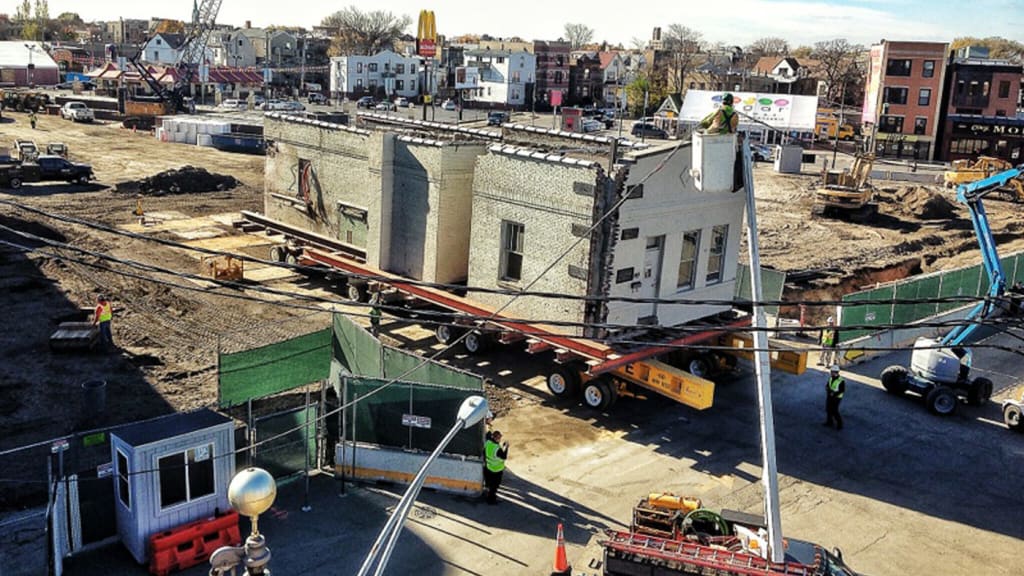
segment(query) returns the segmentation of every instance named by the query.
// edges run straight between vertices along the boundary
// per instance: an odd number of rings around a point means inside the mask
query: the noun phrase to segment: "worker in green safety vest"
[[[731,93],[725,93],[722,97],[721,106],[703,119],[700,123],[700,127],[704,129],[706,134],[729,134],[737,132],[739,117],[732,105],[734,100]]]
[[[839,411],[839,406],[845,392],[845,380],[840,374],[840,369],[838,365],[832,365],[830,369],[830,373],[826,388],[826,420],[823,425],[831,427],[834,421],[836,430],[841,430],[843,426],[843,421]]]
[[[838,335],[835,327],[834,318],[830,315],[827,320],[827,327],[821,331],[820,342],[822,349],[819,359],[818,365],[830,365],[839,360],[836,350],[838,343]]]
[[[98,326],[100,334],[100,341],[105,350],[109,350],[114,346],[111,327],[112,315],[112,307],[109,301],[105,295],[101,294],[97,296],[97,303],[94,314],[93,321],[93,326]]]
[[[502,443],[502,435],[500,431],[495,430],[488,435],[485,444],[484,480],[486,489],[486,499],[488,504],[497,504],[497,491],[500,485],[505,467],[505,461],[508,456],[508,441]]]

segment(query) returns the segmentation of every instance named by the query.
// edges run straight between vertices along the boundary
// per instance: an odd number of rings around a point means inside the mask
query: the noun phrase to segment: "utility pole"
[[[301,60],[300,77],[300,84],[299,89],[300,95],[305,86],[306,58],[306,48],[307,38],[303,37],[301,38],[302,46]]]
[[[836,168],[837,153],[839,137],[840,132],[844,123],[845,83],[846,85],[845,78],[841,86],[841,92],[839,104],[839,118],[838,123],[835,128],[833,146],[832,169]]]

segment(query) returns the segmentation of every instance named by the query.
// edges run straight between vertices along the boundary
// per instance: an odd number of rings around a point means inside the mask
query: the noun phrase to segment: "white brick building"
[[[466,52],[466,67],[477,68],[478,74],[477,87],[462,90],[462,100],[473,101],[501,107],[522,107],[526,104],[527,90],[535,83],[536,71],[536,56],[528,52],[479,50]]]

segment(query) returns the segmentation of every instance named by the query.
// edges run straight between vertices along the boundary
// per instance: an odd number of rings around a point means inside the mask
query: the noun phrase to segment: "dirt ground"
[[[211,405],[216,401],[215,373],[217,342],[236,340],[250,346],[309,330],[302,318],[309,312],[227,298],[218,290],[194,283],[199,292],[154,283],[77,263],[65,262],[0,246],[0,301],[13,328],[0,335],[4,360],[0,366],[0,449],[55,437],[67,432]],[[880,219],[872,226],[810,217],[812,175],[783,176],[762,165],[756,170],[762,263],[792,273],[796,280],[788,297],[829,297],[912,273],[976,263],[981,260],[965,210],[955,206],[953,217],[928,221],[912,214],[914,195],[946,193],[940,189],[908,191],[899,186],[882,186]],[[145,178],[169,169],[192,165],[239,179],[241,185],[231,191],[146,197],[141,202],[146,214],[173,213],[194,217],[248,210],[261,211],[263,158],[158,141],[147,133],[133,133],[111,123],[74,124],[55,116],[39,116],[39,129],[31,130],[24,114],[8,113],[0,124],[0,147],[12,146],[15,138],[31,138],[43,149],[48,142],[61,141],[69,146],[72,160],[93,164],[98,180],[95,186],[25,186],[21,191],[0,191],[0,199],[28,204],[39,209],[117,226],[133,223],[137,196],[113,192],[117,183]],[[178,270],[196,271],[196,259],[178,250],[57,221],[0,204],[0,224],[77,245]],[[48,350],[48,337],[58,323],[91,306],[99,290],[112,296],[115,311],[114,336],[120,353],[55,355]],[[1003,253],[1024,249],[1020,205],[992,201],[988,213]],[[80,382],[95,378],[107,380],[107,411],[100,419],[84,413]],[[0,239],[24,244],[25,239],[7,234]]]

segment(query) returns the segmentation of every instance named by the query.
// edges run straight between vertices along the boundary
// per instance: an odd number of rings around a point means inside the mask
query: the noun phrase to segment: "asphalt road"
[[[1003,428],[997,398],[1020,394],[1019,355],[978,348],[974,366],[995,382],[997,396],[984,407],[961,406],[955,415],[944,419],[929,414],[918,399],[887,396],[875,377],[888,364],[908,361],[908,352],[896,353],[846,370],[848,386],[842,409],[847,426],[840,432],[824,426],[824,375],[817,368],[801,376],[773,374],[781,513],[784,535],[841,548],[848,563],[863,573],[877,575],[1019,575],[1024,523],[1024,438]],[[661,399],[621,399],[611,413],[596,413],[582,406],[550,399],[538,374],[547,359],[505,350],[484,360],[453,356],[450,362],[482,372],[520,397],[520,405],[494,423],[511,443],[509,466],[498,507],[437,493],[423,493],[392,558],[388,574],[544,575],[550,571],[557,523],[564,523],[569,558],[578,574],[600,574],[600,537],[604,528],[628,528],[631,506],[651,492],[668,491],[702,498],[706,507],[762,513],[758,424],[753,378],[749,372],[718,387],[715,407],[700,413]],[[282,488],[274,510],[259,523],[273,552],[272,567],[279,573],[354,574],[403,488],[377,485],[349,486],[342,498],[338,481],[321,476],[311,481],[310,512],[299,511],[307,498],[301,481]],[[75,559],[67,574],[140,574],[120,546]],[[184,574],[207,574],[199,566]]]

